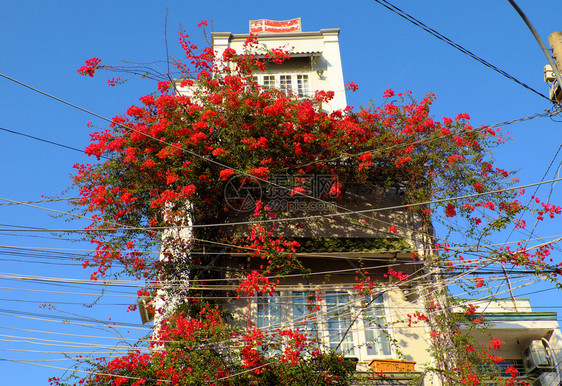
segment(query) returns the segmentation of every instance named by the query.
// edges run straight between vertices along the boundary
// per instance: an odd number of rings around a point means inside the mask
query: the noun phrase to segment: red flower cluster
[[[86,66],[84,66],[80,67],[77,71],[80,75],[84,76],[87,75],[91,77],[93,77],[95,70],[98,69],[98,66],[102,59],[96,58],[95,57],[90,59],[86,60]]]

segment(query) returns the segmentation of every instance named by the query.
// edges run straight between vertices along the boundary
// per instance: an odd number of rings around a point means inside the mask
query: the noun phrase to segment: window
[[[259,78],[258,81],[258,83],[263,85],[264,87],[269,88],[274,88],[276,87],[275,76],[271,75],[265,75],[264,74],[262,83],[259,82]]]
[[[349,294],[344,292],[328,291],[326,294],[326,308],[327,312],[326,316],[328,333],[330,345],[330,349],[340,351],[344,353],[353,352],[353,346],[354,346],[352,334],[347,331],[352,329],[351,323],[352,319],[351,314]]]
[[[274,326],[280,326],[281,320],[281,310],[280,297],[278,291],[271,296],[266,297],[262,296],[258,297],[257,308],[258,308],[257,317],[257,327],[260,328]]]
[[[310,292],[292,292],[292,313],[294,328],[299,328],[304,333],[314,339],[319,339],[318,326],[314,316],[314,311],[311,309],[312,305],[309,301]]]
[[[376,296],[368,296],[363,299],[362,307],[364,307],[364,311],[362,315],[367,354],[372,355],[382,354],[383,355],[390,355],[391,353],[390,343],[388,333],[383,327],[386,322],[384,304],[382,295]]]
[[[309,80],[308,75],[298,75],[296,76],[297,80],[297,95],[300,97],[310,96]]]
[[[288,93],[292,93],[293,92],[292,85],[292,79],[291,75],[280,75],[279,78],[279,89],[284,92]]]
[[[275,88],[284,92],[294,94],[299,97],[310,97],[311,95],[309,76],[308,74],[281,74],[279,75],[258,75],[253,77],[257,83],[266,88]]]
[[[365,359],[376,357],[388,357],[392,355],[389,332],[386,330],[388,322],[385,311],[384,294],[380,294],[366,297],[359,297],[355,292],[340,290],[326,291],[321,300],[315,302],[309,291],[285,291],[275,292],[273,296],[265,295],[258,295],[256,302],[256,313],[254,319],[258,327],[270,332],[280,328],[297,328],[311,339],[316,341],[333,350],[337,350],[347,356],[353,356]]]

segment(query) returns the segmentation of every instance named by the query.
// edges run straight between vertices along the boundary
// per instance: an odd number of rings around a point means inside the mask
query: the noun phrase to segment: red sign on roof
[[[301,18],[297,18],[289,20],[281,21],[267,20],[269,19],[251,20],[250,23],[250,33],[277,33],[298,32],[302,32],[301,22]]]

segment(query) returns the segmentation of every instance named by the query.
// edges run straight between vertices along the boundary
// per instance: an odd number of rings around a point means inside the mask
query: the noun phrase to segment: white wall
[[[322,105],[323,110],[330,112],[336,110],[342,110],[347,106],[341,58],[339,46],[339,29],[323,29],[318,32],[305,32],[285,34],[260,34],[258,40],[262,47],[269,49],[276,48],[282,48],[294,53],[317,53],[312,61],[313,65],[302,69],[302,73],[309,74],[312,90],[333,91],[335,95],[333,100]],[[219,58],[226,48],[231,48],[241,54],[244,50],[244,44],[249,35],[245,34],[240,35],[222,32],[212,33],[213,48]],[[317,74],[318,69],[322,71],[321,75]],[[277,68],[276,73],[282,72]],[[291,72],[296,71],[291,68]]]

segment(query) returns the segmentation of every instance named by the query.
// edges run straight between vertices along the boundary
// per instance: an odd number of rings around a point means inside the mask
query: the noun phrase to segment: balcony
[[[370,366],[373,371],[377,373],[392,373],[415,372],[414,368],[416,363],[415,361],[407,361],[387,359],[375,359],[370,362]]]
[[[382,358],[372,360],[369,366],[371,371],[358,370],[359,379],[363,382],[358,384],[381,385],[422,385],[423,381],[423,373],[415,371],[415,361],[398,360]]]

